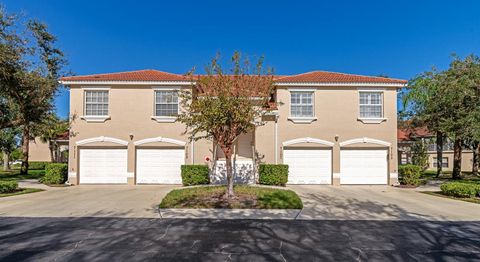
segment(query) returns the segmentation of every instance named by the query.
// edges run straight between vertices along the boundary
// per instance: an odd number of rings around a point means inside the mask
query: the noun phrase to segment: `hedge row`
[[[268,185],[285,186],[288,180],[288,165],[282,164],[260,164],[259,167],[259,183],[264,185]]]
[[[460,182],[447,182],[449,183],[442,184],[440,188],[441,188],[442,193],[446,195],[451,196],[463,198],[471,198],[476,196],[480,196],[480,184],[476,183]]]
[[[420,184],[420,180],[422,168],[421,167],[416,165],[409,164],[407,165],[401,165],[398,170],[399,172],[400,183],[404,185],[408,185],[417,186]]]
[[[209,169],[207,165],[181,165],[181,170],[182,184],[185,186],[197,185],[208,184],[210,183],[209,176]]]
[[[41,182],[45,184],[61,184],[65,183],[68,179],[68,166],[67,164],[57,163],[50,163],[46,165],[45,169],[45,173],[44,177],[41,178]]]
[[[17,181],[0,181],[0,193],[2,194],[7,193],[11,193],[17,190],[18,189],[18,185]]]

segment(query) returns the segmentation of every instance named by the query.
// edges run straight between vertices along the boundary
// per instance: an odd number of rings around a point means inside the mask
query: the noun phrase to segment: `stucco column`
[[[337,141],[333,146],[332,149],[332,177],[332,184],[337,186],[340,185],[340,147]]]
[[[135,146],[133,142],[130,142],[127,147],[127,159],[128,157],[127,164],[127,184],[130,185],[134,185],[135,183],[135,160],[136,155]]]

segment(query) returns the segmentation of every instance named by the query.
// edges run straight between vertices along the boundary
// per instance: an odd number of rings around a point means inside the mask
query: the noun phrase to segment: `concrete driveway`
[[[48,188],[47,191],[10,197],[0,198],[0,216],[31,217],[129,217],[134,218],[138,217],[151,218],[155,218],[159,217],[157,210],[158,205],[166,194],[172,189],[180,186],[141,185],[137,186],[111,185],[82,185],[62,188]]]
[[[334,186],[292,185],[287,187],[297,192],[303,200],[304,208],[297,219],[340,220],[418,220],[441,221],[480,221],[480,205],[472,203],[444,198],[425,194],[412,189],[402,189],[389,186]]]

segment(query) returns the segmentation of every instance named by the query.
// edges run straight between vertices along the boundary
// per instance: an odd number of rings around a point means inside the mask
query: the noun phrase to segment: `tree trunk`
[[[50,154],[51,162],[53,163],[57,161],[55,161],[54,152],[54,148],[53,144],[51,140],[48,141]]]
[[[3,163],[4,161],[3,169],[4,171],[8,171],[10,168],[9,158],[9,154],[7,152],[3,152]]]
[[[22,150],[23,156],[21,168],[21,174],[23,175],[27,175],[28,173],[28,168],[29,150],[29,146],[30,130],[28,125],[24,125],[22,135]]]
[[[227,181],[227,185],[226,196],[227,199],[230,199],[234,197],[233,182],[232,157],[232,153],[231,149],[226,149],[228,150],[224,150],[224,152],[226,160]]]
[[[472,148],[473,153],[473,157],[472,162],[473,160],[472,167],[472,173],[474,176],[478,176],[479,161],[480,147],[480,142],[478,142],[477,144],[476,142],[476,147]]]
[[[463,144],[461,139],[456,139],[454,142],[454,154],[453,169],[452,178],[455,179],[460,179],[461,174],[461,170],[462,152],[462,144]]]
[[[439,131],[437,131],[436,134],[436,141],[437,167],[437,172],[436,176],[438,177],[440,176],[442,172],[443,162],[443,137],[443,133]]]

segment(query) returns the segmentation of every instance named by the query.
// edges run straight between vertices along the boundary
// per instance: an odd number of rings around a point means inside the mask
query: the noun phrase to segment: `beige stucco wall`
[[[462,153],[462,157],[461,170],[466,172],[470,172],[472,171],[473,163],[473,152],[469,151],[468,151]],[[448,166],[447,168],[443,168],[443,170],[450,171],[453,169],[453,160],[454,158],[453,151],[445,151],[447,152],[443,152],[443,157],[447,157],[448,159]],[[430,152],[428,153],[429,157],[429,169],[432,170],[436,170],[436,166],[433,165],[433,158],[436,157],[436,152]]]
[[[39,138],[35,138],[35,139],[30,141],[29,144],[29,161],[33,161],[50,162],[51,160],[49,147],[48,143],[43,143]]]
[[[278,163],[282,163],[282,143],[292,139],[307,137],[316,138],[335,143],[333,147],[333,175],[340,173],[340,142],[352,139],[366,137],[392,143],[388,149],[389,155],[389,174],[392,174],[391,181],[396,181],[397,165],[396,130],[397,123],[396,98],[396,88],[390,88],[379,89],[384,91],[384,115],[387,120],[379,124],[366,124],[357,120],[359,113],[359,93],[356,87],[341,88],[337,87],[322,87],[315,90],[315,114],[317,120],[308,124],[302,124],[294,123],[288,119],[290,108],[290,92],[285,88],[278,88],[277,95],[279,117],[276,125],[274,116],[264,117],[264,125],[260,126],[252,133],[244,136],[239,140],[240,147],[239,152],[241,157],[250,157],[252,144],[264,163],[275,163],[275,156]],[[70,173],[69,178],[70,182],[76,183],[78,171],[78,150],[83,146],[76,146],[77,141],[94,137],[106,136],[128,141],[128,171],[132,176],[135,172],[135,141],[161,136],[186,142],[185,164],[193,163],[202,164],[206,156],[212,158],[213,145],[211,141],[201,140],[193,144],[188,141],[188,136],[182,133],[186,130],[182,123],[159,123],[151,118],[154,111],[154,91],[151,86],[110,86],[109,93],[109,111],[110,119],[102,123],[87,122],[79,117],[83,116],[84,104],[84,90],[79,86],[73,85],[70,89],[70,112],[74,119],[70,130],[74,135],[70,140],[69,169]],[[385,148],[385,146],[360,143],[348,147],[368,147]],[[84,146],[117,146],[121,145],[102,142]],[[141,145],[161,147],[179,145],[157,144],[151,144]],[[278,141],[275,145],[275,128],[278,134]],[[135,178],[129,177],[129,183],[133,183]],[[334,141],[337,134],[339,141]],[[277,147],[277,154],[275,155],[275,147]]]

